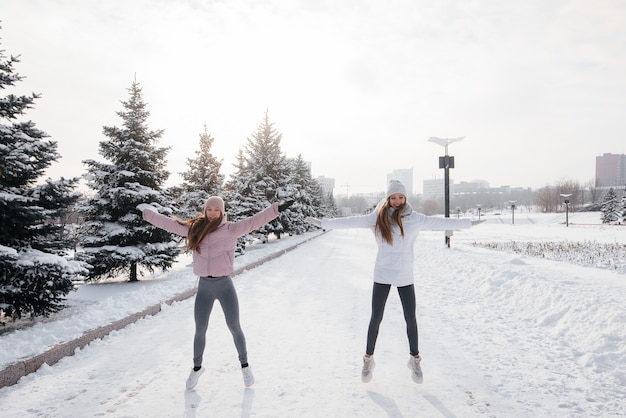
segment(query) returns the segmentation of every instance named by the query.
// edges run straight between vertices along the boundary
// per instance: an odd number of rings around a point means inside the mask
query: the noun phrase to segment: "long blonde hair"
[[[404,236],[404,231],[402,221],[402,214],[406,204],[406,202],[399,208],[393,211],[391,215],[389,213],[392,208],[388,200],[383,203],[379,210],[375,226],[375,231],[382,239],[384,241],[390,245],[393,245],[393,238],[392,227],[394,223],[399,226],[403,238]]]
[[[204,213],[200,215],[187,221],[182,221],[178,220],[179,223],[190,226],[187,236],[187,242],[183,249],[187,250],[191,249],[200,253],[200,243],[208,234],[216,230],[221,225],[223,218],[223,214],[218,218],[210,222]]]

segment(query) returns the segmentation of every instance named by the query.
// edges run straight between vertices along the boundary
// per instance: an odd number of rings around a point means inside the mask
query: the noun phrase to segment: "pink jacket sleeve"
[[[279,215],[278,207],[279,203],[274,203],[262,211],[252,216],[229,224],[229,229],[235,236],[242,236],[259,228],[274,219]]]
[[[165,230],[171,233],[183,236],[187,236],[189,228],[189,225],[184,225],[171,218],[151,210],[146,209],[142,211],[142,215],[143,219],[157,227]]]

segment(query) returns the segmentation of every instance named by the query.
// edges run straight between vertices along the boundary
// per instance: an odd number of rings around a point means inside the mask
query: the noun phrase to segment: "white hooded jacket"
[[[393,238],[393,245],[388,245],[377,233],[375,236],[378,248],[374,271],[374,282],[382,284],[388,284],[401,287],[410,285],[414,283],[413,265],[414,261],[414,245],[420,230],[452,230],[465,229],[471,227],[471,221],[467,219],[457,219],[428,216],[412,211],[411,206],[407,203],[403,211],[402,220],[404,231],[404,238],[401,234],[400,229],[396,224],[392,226]],[[369,214],[365,215],[331,219],[325,218],[320,221],[323,229],[370,228],[375,234],[375,226],[380,203],[377,208]]]

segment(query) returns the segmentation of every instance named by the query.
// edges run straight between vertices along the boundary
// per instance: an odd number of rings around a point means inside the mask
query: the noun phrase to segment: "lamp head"
[[[449,138],[445,138],[431,137],[427,140],[430,142],[433,142],[445,147],[446,146],[452,143],[460,141],[466,137]]]

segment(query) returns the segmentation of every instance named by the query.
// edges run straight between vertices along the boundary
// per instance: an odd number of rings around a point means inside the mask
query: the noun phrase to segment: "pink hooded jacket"
[[[213,276],[217,277],[231,275],[234,271],[234,253],[236,246],[237,238],[259,228],[279,216],[278,203],[273,203],[271,206],[252,216],[235,222],[228,222],[224,213],[222,225],[208,235],[201,241],[199,251],[193,250],[193,273],[199,276]],[[188,236],[189,225],[184,225],[169,217],[145,208],[142,212],[143,219],[159,228],[178,235]]]

